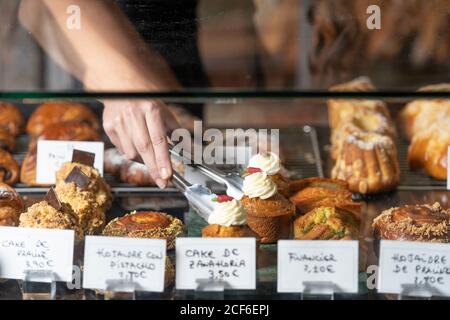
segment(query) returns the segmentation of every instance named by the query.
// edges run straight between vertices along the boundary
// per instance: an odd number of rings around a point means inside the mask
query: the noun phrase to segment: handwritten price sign
[[[197,280],[208,280],[212,281],[221,280],[226,281],[231,289],[256,289],[256,256],[255,252],[256,246],[255,238],[178,238],[176,245],[176,285],[177,289],[186,290],[193,290],[197,288],[198,284]]]
[[[304,282],[329,282],[337,286],[340,292],[355,293],[358,291],[358,241],[312,241],[290,240],[283,240],[278,242],[278,292],[303,292],[305,288]]]
[[[11,279],[23,279],[25,271],[40,270],[44,270],[53,272],[57,281],[72,281],[73,250],[74,248],[74,232],[70,230],[37,229],[6,227],[0,227],[0,278]]]

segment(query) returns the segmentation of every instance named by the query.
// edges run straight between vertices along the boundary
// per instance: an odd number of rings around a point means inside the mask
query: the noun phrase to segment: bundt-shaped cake
[[[448,155],[448,149],[450,145],[450,117],[433,124],[427,129],[421,131],[414,135],[408,151],[408,159],[411,169],[417,170],[422,169],[429,175],[437,179],[445,180],[447,179]]]
[[[349,189],[353,192],[358,192],[363,194],[384,192],[389,191],[395,188],[399,182],[400,177],[399,168],[397,160],[397,151],[396,146],[392,138],[388,136],[375,133],[365,132],[357,132],[347,136],[342,143],[335,165],[332,171],[332,178],[345,180],[349,183]]]

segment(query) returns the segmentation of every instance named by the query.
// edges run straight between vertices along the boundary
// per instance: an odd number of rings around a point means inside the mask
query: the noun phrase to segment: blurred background
[[[379,90],[414,90],[424,85],[450,81],[450,0],[221,0],[198,0],[196,4],[197,42],[201,59],[209,81],[208,88],[260,90],[270,89],[281,90],[327,90],[331,85],[363,75],[369,76]],[[18,19],[19,0],[0,0],[0,91],[41,91],[82,90],[82,86],[70,75],[61,68],[41,49],[34,39],[21,25]],[[299,108],[297,101],[282,102],[284,109],[280,112],[279,105],[253,106],[247,105],[245,121],[239,114],[240,106],[229,105],[225,113],[221,108],[206,108],[206,114],[212,123],[219,118],[225,123],[229,121],[237,124],[242,121],[250,125],[263,124],[270,118],[273,122],[282,124],[294,117],[307,121],[323,121],[323,116],[314,114],[315,107],[310,105]],[[381,10],[381,30],[369,30],[366,24],[369,15],[366,9],[371,5],[378,5]],[[50,39],[55,38],[56,31],[47,22],[50,18],[42,13],[35,13],[41,15],[43,33]],[[146,16],[128,15],[137,28],[146,29]],[[127,1],[128,12],[139,11],[139,7],[133,8],[133,1]],[[160,42],[168,41],[166,37],[160,36]]]

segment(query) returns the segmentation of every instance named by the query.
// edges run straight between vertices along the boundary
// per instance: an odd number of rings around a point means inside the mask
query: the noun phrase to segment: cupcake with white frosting
[[[261,238],[261,243],[273,243],[280,239],[286,239],[290,237],[291,231],[291,220],[295,213],[295,207],[292,203],[279,193],[276,183],[272,180],[268,173],[258,168],[250,167],[244,179],[243,187],[244,197],[240,200],[247,213],[247,221],[249,228]]]
[[[276,185],[279,193],[286,197],[289,197],[289,182],[285,179],[281,173],[282,172],[282,168],[280,159],[276,153],[270,152],[265,153],[259,153],[250,158],[247,169],[247,173],[252,173],[255,169],[259,169],[266,173],[270,178]]]
[[[256,234],[251,231],[247,225],[247,214],[245,209],[239,201],[231,197],[225,195],[221,195],[216,198],[217,203],[212,214],[209,216],[208,221],[209,225],[202,230],[203,237],[256,237]]]

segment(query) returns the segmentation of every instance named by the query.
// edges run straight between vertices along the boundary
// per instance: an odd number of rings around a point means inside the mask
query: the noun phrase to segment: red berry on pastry
[[[259,173],[257,172],[261,172],[263,171],[259,168],[253,167],[248,167],[247,169],[247,173],[250,174]]]
[[[234,200],[234,198],[230,196],[226,195],[218,195],[218,196],[215,200],[220,203],[227,202]]]

